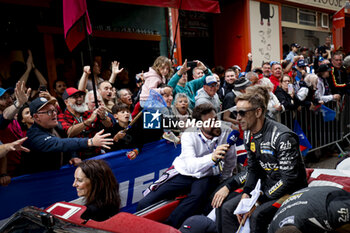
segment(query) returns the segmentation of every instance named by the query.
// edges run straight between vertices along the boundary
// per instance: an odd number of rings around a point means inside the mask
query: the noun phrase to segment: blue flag
[[[324,122],[333,121],[335,119],[336,113],[335,111],[323,105],[321,105],[321,111],[323,116]]]
[[[160,110],[167,107],[167,105],[163,97],[157,92],[151,89],[149,95],[149,96],[146,101],[144,105],[144,110]]]
[[[299,138],[300,150],[303,156],[305,156],[312,147],[312,146],[308,140],[306,136],[302,130],[296,119],[294,122],[294,127],[293,131],[297,134]]]

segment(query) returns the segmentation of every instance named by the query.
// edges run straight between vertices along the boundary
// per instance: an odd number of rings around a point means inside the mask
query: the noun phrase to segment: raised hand
[[[189,70],[192,68],[188,67],[187,66],[187,60],[186,58],[182,66],[178,72],[178,75],[181,76]]]
[[[28,101],[29,95],[30,97],[31,88],[28,88],[26,91],[25,83],[22,81],[20,81],[16,83],[15,94],[16,98],[18,102],[19,106],[21,106]]]
[[[120,63],[117,61],[113,61],[111,64],[112,70],[112,74],[117,75],[122,72],[124,68],[119,69],[119,67]]]

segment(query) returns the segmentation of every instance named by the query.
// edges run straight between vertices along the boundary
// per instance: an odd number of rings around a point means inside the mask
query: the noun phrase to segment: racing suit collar
[[[262,134],[265,130],[267,124],[266,123],[268,119],[265,117],[264,122],[262,127],[258,132],[254,134],[250,131],[251,135],[251,138],[253,138],[257,139],[263,136],[262,135]]]

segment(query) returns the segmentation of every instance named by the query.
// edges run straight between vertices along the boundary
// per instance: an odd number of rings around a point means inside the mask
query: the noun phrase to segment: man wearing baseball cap
[[[291,45],[291,50],[287,56],[285,60],[289,62],[293,61],[294,56],[296,56],[298,51],[300,47],[300,45],[295,43],[294,43],[292,44]]]
[[[67,107],[64,113],[58,114],[58,120],[61,124],[63,129],[68,137],[77,137],[81,138],[92,137],[99,131],[104,128],[112,127],[111,119],[107,116],[107,112],[104,106],[99,106],[99,108],[93,111],[89,111],[88,107],[84,100],[85,98],[85,92],[75,89],[77,88],[70,87],[65,90],[62,97]],[[101,152],[100,148],[89,148],[79,153],[79,158],[84,159],[100,154]]]
[[[112,138],[107,138],[111,134],[103,134],[103,129],[91,138],[60,138],[55,128],[58,124],[57,117],[57,110],[55,106],[56,100],[48,100],[42,97],[39,97],[31,102],[30,106],[30,112],[34,119],[34,123],[27,133],[28,139],[25,143],[24,146],[31,150],[30,152],[25,154],[22,158],[22,172],[27,173],[31,173],[55,169],[59,169],[62,164],[62,152],[73,152],[86,149],[89,147],[103,147],[109,149],[108,145],[112,144]],[[73,158],[68,161],[72,164],[76,164],[82,161],[78,158]]]
[[[306,70],[306,66],[307,64],[305,60],[303,59],[297,61],[297,65],[295,67],[297,71],[297,74],[295,78],[297,82],[298,81],[299,81],[303,79],[307,73]]]
[[[225,96],[222,107],[223,107],[223,111],[231,108],[235,106],[236,105],[235,100],[235,98],[245,92],[245,89],[251,85],[252,83],[247,78],[243,77],[239,79],[237,79],[234,83],[234,89]],[[232,111],[227,110],[229,111],[227,111],[223,113],[223,118],[221,118],[225,121],[230,122],[235,125],[238,125],[238,121],[236,119],[236,114]]]
[[[205,103],[209,103],[213,105],[217,112],[221,111],[220,110],[220,101],[218,96],[216,92],[217,92],[217,80],[214,76],[210,75],[206,77],[205,82],[202,89],[198,90],[197,96],[195,98],[195,102],[196,100],[195,106],[197,106]]]

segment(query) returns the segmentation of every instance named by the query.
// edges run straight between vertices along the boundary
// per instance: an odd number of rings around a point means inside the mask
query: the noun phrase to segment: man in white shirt
[[[141,210],[163,199],[175,197],[181,194],[187,194],[187,197],[182,200],[179,205],[171,214],[165,223],[178,228],[183,221],[194,214],[198,214],[199,210],[208,199],[210,194],[218,184],[219,179],[225,180],[231,176],[232,172],[236,165],[236,156],[235,147],[230,147],[227,143],[227,139],[231,129],[223,125],[217,126],[222,122],[217,122],[216,112],[211,104],[203,104],[194,108],[193,113],[193,118],[204,123],[203,127],[193,127],[186,130],[181,137],[182,150],[180,155],[176,157],[173,163],[174,170],[178,174],[169,179],[155,190],[153,190],[138,203],[138,210]],[[224,163],[221,175],[219,177],[220,171],[218,164],[221,159]],[[204,127],[206,122],[210,122],[209,127]]]

